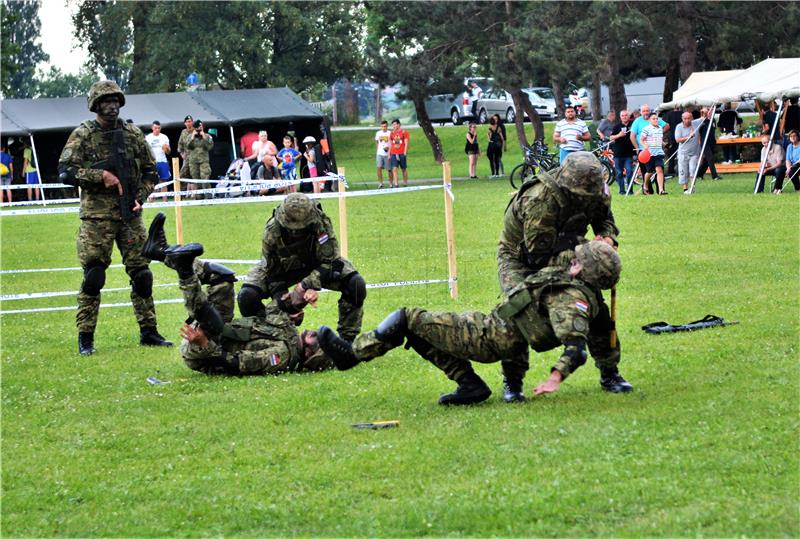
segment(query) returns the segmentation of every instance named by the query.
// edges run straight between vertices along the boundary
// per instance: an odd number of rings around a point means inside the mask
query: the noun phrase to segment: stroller
[[[218,188],[235,187],[241,186],[244,190],[245,185],[251,181],[251,171],[250,166],[246,160],[240,158],[233,161],[229,166],[225,175],[221,177],[217,186]],[[238,197],[248,192],[244,191],[238,192],[227,193],[223,195],[225,198]]]

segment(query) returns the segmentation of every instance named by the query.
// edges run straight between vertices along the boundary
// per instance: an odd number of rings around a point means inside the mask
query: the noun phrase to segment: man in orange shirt
[[[401,124],[399,119],[392,120],[392,129],[390,137],[390,151],[391,165],[392,169],[390,173],[393,187],[398,187],[398,167],[402,169],[404,180],[404,186],[408,186],[407,159],[407,155],[409,143],[409,132],[401,128]]]

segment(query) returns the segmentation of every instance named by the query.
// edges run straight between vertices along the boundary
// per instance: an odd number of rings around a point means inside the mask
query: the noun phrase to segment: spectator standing
[[[634,149],[629,136],[629,132],[632,122],[629,111],[623,109],[620,113],[620,121],[613,126],[611,133],[608,137],[612,144],[612,148],[614,155],[615,171],[616,179],[619,189],[619,194],[624,195],[627,193],[627,188],[632,179]]]
[[[6,143],[0,147],[0,163],[4,169],[2,169],[2,174],[0,174],[0,187],[5,187],[11,185],[14,173],[13,166],[13,158],[7,151]],[[12,194],[10,189],[0,189],[0,203],[4,202],[4,196],[7,196],[8,202],[12,202]]]
[[[699,158],[700,148],[698,141],[697,129],[701,121],[693,119],[692,113],[687,111],[682,114],[682,122],[674,129],[674,138],[678,146],[677,155],[679,182],[685,194],[689,194],[689,178],[697,168],[697,162]]]
[[[304,149],[303,156],[306,161],[308,169],[309,178],[318,178],[317,160],[316,141],[313,136],[306,136],[303,140]],[[320,193],[324,185],[324,181],[320,181],[314,180],[312,183],[314,193]]]
[[[293,147],[293,137],[286,135],[283,139],[283,149],[278,152],[277,157],[279,161],[279,168],[281,173],[281,177],[285,180],[296,180],[296,161],[301,155],[299,151]],[[290,189],[290,192],[294,192],[294,189]]]
[[[630,130],[630,137],[635,151],[640,151],[645,148],[640,141],[641,130],[648,125],[651,112],[650,104],[642,104],[639,109],[640,115],[634,120]],[[650,173],[644,169],[650,170],[648,166],[641,167],[643,174],[643,185],[650,185]],[[663,120],[659,118],[659,126],[663,129],[665,133],[669,130],[668,124]]]
[[[656,173],[658,191],[660,195],[668,195],[664,188],[664,173],[663,169],[664,157],[663,141],[664,133],[664,128],[659,124],[664,122],[659,118],[657,113],[651,112],[649,119],[649,125],[642,128],[639,140],[642,146],[648,148],[651,157],[647,164],[650,174]],[[643,192],[646,194],[652,194],[651,186],[647,178],[643,186]]]
[[[596,132],[602,142],[605,143],[610,141],[610,137],[616,124],[616,113],[614,110],[610,110],[605,118],[599,122]]]
[[[391,187],[392,183],[392,172],[390,154],[390,132],[388,129],[388,121],[381,121],[381,129],[375,133],[374,139],[376,143],[376,170],[379,183],[378,188],[384,188],[383,175],[383,170],[387,171],[388,180]]]
[[[676,107],[666,115],[666,121],[669,127],[666,133],[666,144],[668,149],[667,153],[669,156],[673,156],[678,149],[678,143],[676,142],[674,133],[675,129],[682,121],[682,110],[678,107]],[[667,174],[675,174],[677,159],[672,159],[671,157],[667,166]]]
[[[188,152],[186,146],[188,142],[192,137],[194,133],[193,124],[193,119],[191,115],[186,115],[184,119],[185,128],[181,132],[179,136],[178,147],[178,152],[183,162],[180,172],[181,178],[191,178],[189,167],[187,162]],[[187,187],[189,190],[193,190],[197,187],[192,183],[188,183]]]
[[[171,177],[170,169],[167,156],[171,153],[171,150],[168,137],[161,133],[161,124],[158,120],[152,122],[152,132],[145,137],[145,139],[149,146],[156,163],[156,168],[160,182],[168,181]]]
[[[786,158],[785,152],[783,146],[773,141],[770,148],[770,137],[768,133],[762,133],[761,138],[762,147],[761,154],[761,161],[765,163],[763,174],[759,182],[759,172],[756,173],[756,192],[761,193],[764,191],[765,176],[770,175],[775,176],[775,188],[773,192],[780,195],[786,172],[785,162]]]
[[[736,110],[732,108],[732,104],[729,102],[724,104],[724,109],[720,114],[719,121],[719,125],[721,133],[721,137],[734,138],[738,132],[738,126],[742,124],[742,119]],[[723,144],[724,164],[730,164],[734,162],[738,159],[738,152],[735,144]]]
[[[475,122],[469,122],[468,129],[466,136],[465,152],[468,156],[469,162],[469,179],[476,179],[477,177],[476,171],[478,158],[479,154],[480,154]]]
[[[783,114],[781,130],[785,133],[784,144],[784,148],[788,150],[789,142],[789,133],[792,131],[800,131],[800,108],[798,105],[798,97],[793,97],[784,101],[785,112]]]
[[[796,191],[800,191],[800,159],[800,133],[796,130],[791,130],[788,135],[789,137],[789,144],[786,149],[786,161],[785,166],[789,179],[793,184]],[[775,193],[779,195],[782,190],[782,183],[779,185],[776,179]]]
[[[499,114],[495,114],[492,116],[496,119],[498,127],[502,135],[503,141],[503,152],[507,152],[507,142],[508,140],[507,135],[506,128],[502,119]],[[499,160],[499,175],[502,176],[504,175],[504,168],[502,158],[502,154]]]
[[[570,105],[565,108],[565,118],[559,121],[556,125],[553,137],[555,141],[559,143],[560,151],[560,162],[563,162],[568,154],[577,151],[582,151],[584,148],[584,141],[591,141],[591,136],[585,122],[576,117],[576,111],[574,106]]]
[[[478,122],[478,117],[477,108],[478,102],[483,96],[483,91],[474,80],[469,82],[470,90],[471,114],[474,120]]]
[[[399,182],[398,173],[398,168],[403,170],[404,186],[408,186],[407,156],[410,136],[407,130],[402,129],[400,119],[394,119],[392,123],[390,155],[393,180],[394,187],[398,187]]]
[[[773,140],[782,143],[783,139],[779,118],[775,109],[775,104],[773,100],[768,104],[765,103],[762,107],[763,114],[762,119],[762,133],[772,134],[774,129]]]
[[[31,187],[31,186],[40,184],[39,177],[30,142],[28,139],[24,139],[23,162],[23,174],[28,185],[27,192],[28,201],[34,200],[32,195],[35,195],[35,199],[39,201],[41,197],[39,187]]]
[[[240,157],[244,158],[250,154],[253,143],[258,140],[258,132],[249,131],[242,135],[239,143],[240,145]]]
[[[487,152],[487,156],[490,162],[491,177],[494,178],[500,177],[500,161],[505,144],[505,140],[501,131],[496,116],[491,116],[490,123],[487,134],[488,141]]]
[[[204,132],[204,125],[200,119],[193,121],[193,133],[191,138],[186,142],[187,160],[186,160],[189,170],[190,177],[194,179],[209,179],[211,174],[209,152],[213,146],[213,140],[211,136]]]
[[[701,146],[701,162],[698,176],[702,179],[707,169],[710,169],[713,180],[720,180],[723,178],[717,172],[715,165],[714,152],[716,145],[716,124],[713,119],[715,114],[714,108],[706,107],[701,108],[701,122],[698,129],[699,142]],[[710,128],[710,130],[704,147],[702,142],[706,139],[706,134]]]

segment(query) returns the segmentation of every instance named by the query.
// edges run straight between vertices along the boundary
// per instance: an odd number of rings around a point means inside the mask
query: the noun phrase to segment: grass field
[[[744,175],[700,183],[694,196],[616,198],[614,203],[624,268],[619,290],[619,328],[623,351],[621,370],[637,389],[630,395],[609,395],[599,390],[597,369],[589,362],[551,396],[511,407],[501,401],[499,365],[476,366],[496,393],[486,404],[460,409],[441,409],[435,399],[454,386],[438,370],[403,349],[347,372],[244,378],[209,377],[187,370],[175,349],[141,349],[131,308],[102,308],[96,342],[98,353],[88,359],[77,356],[73,311],[0,316],[2,344],[2,535],[9,537],[70,536],[449,536],[708,536],[797,537],[800,533],[798,314],[799,276],[798,195],[751,196],[752,178]],[[441,191],[432,190],[348,200],[350,257],[370,283],[447,277]],[[455,199],[460,298],[451,301],[445,284],[372,290],[367,300],[364,329],[372,328],[390,311],[403,305],[445,310],[489,309],[498,301],[495,250],[510,186],[504,181],[456,182]],[[74,243],[78,222],[75,214],[2,218],[1,269],[77,267]],[[204,242],[209,258],[257,259],[261,229],[274,204],[184,208],[186,240]],[[2,275],[2,294],[78,289],[79,271]],[[689,322],[712,312],[741,324],[689,334],[647,336],[639,328],[651,321]],[[337,135],[340,165],[372,177],[371,149],[361,163],[347,158],[362,141],[350,133]],[[180,303],[157,307],[161,332],[175,340],[185,313]],[[319,309],[307,312],[306,327],[336,323],[336,296],[323,294]],[[532,355],[526,390],[546,377],[558,351]],[[411,170],[440,175],[417,130]],[[2,310],[74,304],[74,295],[57,298],[2,302]],[[353,430],[353,422],[400,419],[400,428],[377,431]],[[450,127],[448,157],[465,160],[459,129]],[[110,269],[106,288],[127,286],[123,270]],[[156,284],[176,282],[175,273],[154,264]],[[177,287],[158,287],[155,299],[179,298]],[[128,292],[107,292],[103,303],[128,301]],[[327,200],[322,204],[336,222],[336,202]],[[151,387],[148,375],[172,382]],[[171,213],[167,233],[174,239]]]

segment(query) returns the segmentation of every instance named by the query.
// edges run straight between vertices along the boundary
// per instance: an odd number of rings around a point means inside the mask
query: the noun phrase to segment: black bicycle
[[[524,182],[526,178],[533,176],[542,170],[547,171],[551,170],[559,166],[558,156],[553,154],[548,153],[548,149],[546,145],[537,139],[532,145],[523,147],[524,162],[516,166],[512,171],[509,178],[511,184],[514,189],[518,189]]]

